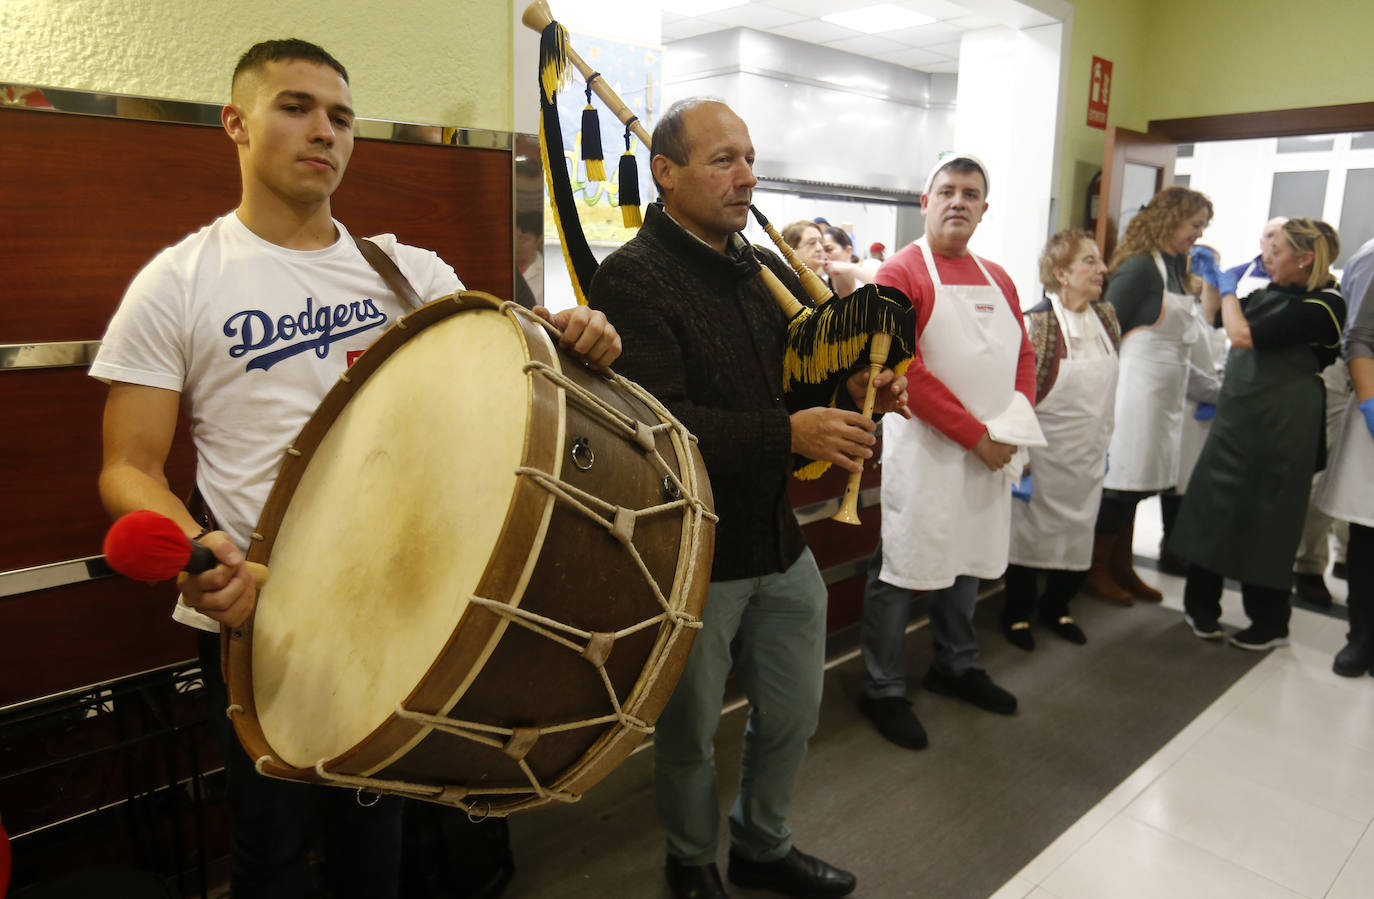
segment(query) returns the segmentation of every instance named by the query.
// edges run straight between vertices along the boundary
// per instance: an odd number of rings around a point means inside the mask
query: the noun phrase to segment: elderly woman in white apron
[[[1229,294],[1223,298],[1222,321],[1232,345],[1213,425],[1192,478],[1170,542],[1171,550],[1190,563],[1184,594],[1185,617],[1199,638],[1220,640],[1225,636],[1219,622],[1223,577],[1241,581],[1244,608],[1252,624],[1229,638],[1239,648],[1261,650],[1287,643],[1291,570],[1303,527],[1313,472],[1322,466],[1325,446],[1324,389],[1319,374],[1338,354],[1346,306],[1328,269],[1340,250],[1335,231],[1326,223],[1297,217],[1288,221],[1265,254],[1265,267],[1274,278],[1270,285],[1241,300]]]
[[[1354,392],[1347,404],[1345,420],[1317,500],[1318,507],[1331,517],[1351,523],[1348,547],[1348,595],[1349,631],[1346,646],[1335,657],[1332,670],[1341,676],[1358,677],[1374,668],[1374,280],[1371,280],[1362,298],[1346,297],[1349,303],[1356,308],[1347,333],[1344,351]]]
[[[1114,429],[1108,452],[1107,470],[1086,586],[1107,601],[1130,606],[1135,598],[1158,603],[1163,595],[1138,577],[1132,564],[1132,547],[1136,506],[1141,499],[1173,486],[1177,482],[1190,344],[1199,337],[1199,325],[1192,312],[1193,298],[1186,291],[1188,252],[1211,220],[1213,208],[1206,196],[1186,188],[1172,186],[1160,192],[1131,221],[1113,256],[1105,298],[1114,307],[1122,333],[1114,408]]]
[[[1030,448],[1031,496],[1012,505],[1009,563],[1005,576],[1006,596],[1001,622],[1004,635],[1014,645],[1026,650],[1035,648],[1030,621],[1037,604],[1037,580],[1043,575],[1046,585],[1038,600],[1040,623],[1069,642],[1084,644],[1087,637],[1069,613],[1069,602],[1082,585],[1088,569],[1112,423],[1120,334],[1112,306],[1100,301],[1107,268],[1091,235],[1072,229],[1052,235],[1040,257],[1040,275],[1048,296],[1025,314],[1027,331],[1036,353],[1036,415],[1048,446]]]

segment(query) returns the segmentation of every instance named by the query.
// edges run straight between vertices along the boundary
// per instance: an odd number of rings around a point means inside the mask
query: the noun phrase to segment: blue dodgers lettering
[[[301,313],[280,315],[275,321],[266,313],[259,310],[246,310],[232,314],[223,325],[224,335],[237,341],[229,347],[230,358],[239,358],[271,348],[282,342],[299,338],[297,342],[251,357],[245,370],[266,370],[282,360],[312,349],[320,360],[327,358],[332,344],[363,332],[383,326],[388,319],[371,297],[345,304],[315,308],[313,297],[307,297]],[[337,330],[356,323],[356,327],[345,330]]]

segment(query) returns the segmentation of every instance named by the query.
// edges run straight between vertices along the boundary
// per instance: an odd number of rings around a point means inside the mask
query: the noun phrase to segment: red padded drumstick
[[[117,572],[133,579],[148,582],[172,579],[182,570],[194,574],[210,570],[219,563],[211,549],[195,540],[187,537],[171,518],[149,510],[137,510],[121,517],[108,529],[103,546],[106,562]],[[255,563],[247,563],[259,585],[266,580],[266,567]]]

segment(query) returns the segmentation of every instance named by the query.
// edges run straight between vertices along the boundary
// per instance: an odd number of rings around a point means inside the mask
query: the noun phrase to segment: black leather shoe
[[[1374,668],[1374,653],[1369,652],[1364,643],[1350,642],[1335,656],[1333,663],[1333,672],[1343,677],[1359,677]]]
[[[1014,696],[994,683],[983,669],[971,668],[957,676],[944,673],[932,667],[928,670],[923,682],[926,689],[939,694],[961,699],[984,710],[1000,714],[1013,715],[1017,708],[1017,701]]]
[[[1309,573],[1294,573],[1292,581],[1292,590],[1298,599],[1310,605],[1320,608],[1330,608],[1333,602],[1333,598],[1327,587],[1321,574]]]
[[[1086,635],[1071,616],[1066,615],[1055,617],[1041,617],[1041,623],[1058,636],[1067,641],[1080,645],[1085,645],[1087,641]]]
[[[1034,636],[1030,633],[1030,621],[1003,622],[1002,629],[1004,637],[1013,645],[1025,651],[1033,651],[1035,647]]]
[[[859,700],[859,709],[874,725],[881,735],[889,741],[901,747],[916,750],[924,749],[928,744],[928,738],[925,730],[911,708],[911,703],[904,697],[892,697],[872,698],[862,694]]]
[[[854,875],[834,867],[819,859],[801,852],[794,847],[780,859],[769,862],[758,862],[745,859],[731,851],[727,876],[732,883],[745,888],[765,890],[800,899],[820,899],[824,897],[839,897],[847,895],[855,889],[856,879]]]
[[[670,856],[667,858],[665,870],[667,881],[675,899],[728,899],[716,863],[701,865],[689,865],[679,862]]]

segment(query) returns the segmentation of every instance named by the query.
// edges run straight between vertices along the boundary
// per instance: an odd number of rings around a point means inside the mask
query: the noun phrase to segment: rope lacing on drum
[[[606,529],[625,546],[660,607],[660,614],[613,632],[593,632],[504,603],[473,595],[469,602],[581,656],[596,668],[608,698],[611,712],[596,717],[525,727],[508,727],[463,720],[397,707],[395,715],[424,727],[500,751],[515,762],[529,787],[496,784],[480,787],[422,784],[329,772],[321,760],[313,767],[320,780],[368,792],[401,795],[462,808],[471,816],[485,817],[493,808],[482,796],[529,797],[513,803],[502,801],[497,815],[554,801],[573,802],[581,795],[557,786],[573,783],[598,761],[586,754],[551,786],[544,785],[525,759],[543,736],[590,727],[617,725],[597,741],[603,752],[611,752],[626,741],[654,732],[641,713],[683,633],[702,627],[701,617],[682,611],[663,592],[632,540],[638,518],[681,511],[692,534],[691,546],[700,545],[704,523],[718,519],[698,497],[697,468],[688,462],[679,476],[658,449],[657,438],[667,431],[679,445],[681,459],[690,460],[689,446],[696,440],[658,400],[612,372],[603,375],[636,396],[661,422],[653,427],[614,407],[545,362],[529,362],[523,370],[540,375],[564,391],[566,396],[642,449],[680,498],[641,509],[627,509],[607,502],[538,469],[522,467],[517,472]],[[616,641],[665,623],[670,627],[623,704],[604,664]],[[703,574],[699,572],[696,555],[688,552],[677,567],[679,607]],[[560,336],[550,324],[515,304],[504,303],[503,312],[529,320]],[[265,756],[256,766],[262,774],[268,760]]]

